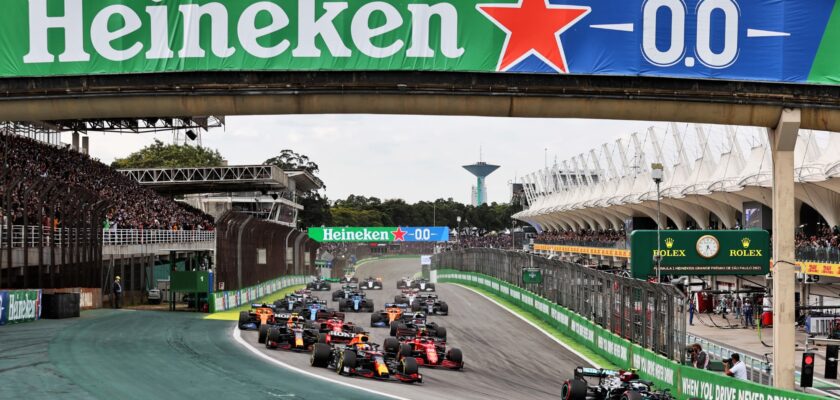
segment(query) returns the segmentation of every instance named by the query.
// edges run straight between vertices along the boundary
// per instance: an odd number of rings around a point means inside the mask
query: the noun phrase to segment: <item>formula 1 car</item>
[[[261,325],[266,324],[275,324],[275,310],[273,306],[264,304],[252,304],[252,309],[249,311],[241,311],[239,315],[238,327],[242,330],[258,330]]]
[[[422,311],[427,315],[448,315],[448,304],[444,301],[440,300],[437,294],[420,294],[411,305],[412,311]]]
[[[361,282],[360,285],[361,289],[368,290],[382,290],[383,286],[382,285],[382,278],[377,278],[369,277]]]
[[[333,301],[337,301],[341,299],[346,299],[350,297],[354,293],[361,293],[361,291],[358,286],[359,285],[353,284],[344,284],[342,288],[336,291],[332,292],[332,297],[331,295]]]
[[[331,318],[318,322],[319,337],[318,339],[319,343],[334,344],[348,344],[355,336],[364,332],[363,328],[354,324],[351,322],[346,322],[337,318]]]
[[[400,304],[404,303],[409,305],[413,303],[419,294],[419,289],[407,288],[401,290],[402,293],[398,295],[395,295],[394,300],[395,303],[400,303]]]
[[[313,291],[327,291],[331,290],[331,283],[321,278],[314,279],[314,281],[307,283],[306,289]]]
[[[370,342],[365,335],[362,339],[346,346],[338,346],[332,347],[326,344],[318,343],[314,345],[310,360],[311,366],[325,368],[334,368],[340,375],[357,376],[382,380],[396,380],[407,383],[422,382],[422,377],[415,359],[411,357],[406,357],[399,360],[385,355],[376,344]]]
[[[574,372],[574,378],[564,382],[561,391],[561,398],[568,400],[669,400],[675,399],[667,390],[661,391],[652,390],[653,382],[640,380],[638,375],[633,371],[619,371],[591,368],[577,367]],[[591,386],[587,378],[597,378],[597,384]]]
[[[426,279],[420,278],[421,279],[414,280],[411,287],[419,290],[425,292],[435,292],[435,284],[430,282]]]
[[[405,289],[412,288],[414,279],[409,277],[404,277],[397,281],[397,289]]]
[[[440,326],[436,323],[432,322],[427,322],[425,315],[419,312],[412,315],[405,315],[399,320],[391,322],[390,327],[390,335],[399,339],[420,336],[426,336],[446,340],[446,336],[447,332],[445,327]]]
[[[400,319],[403,315],[408,313],[409,309],[409,305],[405,303],[386,303],[383,310],[376,311],[371,316],[371,327],[388,327],[391,323]]]
[[[372,299],[368,299],[364,294],[360,293],[353,293],[350,298],[339,300],[339,312],[351,311],[354,312],[374,312],[374,304]]]
[[[341,278],[339,283],[341,284],[352,283],[359,283],[359,281],[357,277],[352,276],[352,277],[345,276]]]
[[[297,316],[292,316],[284,323],[261,326],[259,339],[261,339],[269,349],[279,349],[298,351],[309,351],[314,344],[317,343],[319,336],[317,329],[309,328],[307,322],[303,317]],[[265,329],[265,334],[262,333]]]
[[[286,295],[285,298],[275,301],[274,305],[277,310],[283,310],[291,312],[299,311],[306,307],[311,301],[317,301],[317,298],[313,297],[309,290],[300,290],[290,294]]]
[[[335,309],[328,308],[325,300],[314,300],[306,305],[306,309],[299,311],[308,321],[320,321],[332,318],[337,318],[343,321],[345,316],[344,313],[333,310]]]
[[[414,357],[419,366],[434,367],[440,367],[450,369],[459,370],[464,367],[463,356],[460,349],[454,348],[447,351],[445,341],[429,337],[418,336],[413,338],[405,338],[401,341],[394,338],[386,338],[383,344],[384,353],[397,357]]]

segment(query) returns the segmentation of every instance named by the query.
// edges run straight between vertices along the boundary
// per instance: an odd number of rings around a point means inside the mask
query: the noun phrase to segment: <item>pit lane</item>
[[[462,371],[422,368],[423,383],[414,385],[340,376],[333,371],[309,366],[309,353],[297,353],[267,349],[257,343],[257,331],[238,332],[246,343],[260,353],[293,367],[330,379],[348,383],[360,387],[403,398],[500,399],[520,398],[539,399],[557,399],[564,379],[570,376],[574,367],[589,364],[535,328],[476,293],[459,286],[439,283],[436,288],[439,296],[449,304],[449,316],[431,316],[430,320],[447,328],[447,347],[458,347],[463,351],[466,368]],[[370,276],[383,277],[383,290],[365,292],[374,300],[377,311],[384,303],[392,302],[397,290],[395,281],[404,276],[411,276],[420,271],[419,259],[389,259],[370,262],[359,267],[356,275],[361,279]],[[369,329],[373,340],[380,345],[388,335],[388,328],[370,328],[370,313],[347,313],[347,319]],[[338,307],[330,298],[330,292],[316,292],[320,297],[328,300],[330,307]],[[335,283],[332,290],[339,289]]]

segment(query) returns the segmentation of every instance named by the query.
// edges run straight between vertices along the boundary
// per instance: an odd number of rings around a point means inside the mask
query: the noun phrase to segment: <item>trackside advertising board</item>
[[[486,275],[449,269],[438,269],[438,282],[452,282],[483,289],[512,303],[553,326],[561,332],[621,368],[636,368],[642,378],[654,382],[656,388],[668,388],[680,399],[697,398],[703,400],[817,400],[823,397],[778,389],[746,381],[740,381],[717,373],[701,370],[679,364],[632,343],[602,328],[589,320],[538,295]],[[573,370],[557,372],[572,377]]]
[[[41,318],[41,290],[13,290],[11,291],[0,291],[0,325],[28,322],[34,321]]]
[[[303,285],[308,281],[309,277],[296,275],[294,276],[287,276],[275,279],[253,286],[238,290],[224,291],[217,291],[210,294],[211,312],[219,312],[235,308],[243,305],[250,304],[254,301],[262,297],[292,286]]]
[[[4,11],[0,16],[0,76],[7,77],[207,71],[452,71],[641,76],[833,84],[840,82],[840,13],[835,0],[456,0],[357,1],[311,0],[288,1],[272,0],[3,0]]]
[[[449,239],[449,227],[317,227],[308,229],[308,234],[309,238],[318,242],[354,242],[371,243],[376,242],[380,243],[389,242],[443,242]]]

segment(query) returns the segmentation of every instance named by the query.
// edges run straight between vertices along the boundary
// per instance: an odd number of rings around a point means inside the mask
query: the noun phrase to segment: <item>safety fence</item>
[[[42,291],[38,289],[33,290],[7,290],[0,291],[0,325],[13,324],[18,323],[34,321],[41,318],[41,307]]]
[[[635,368],[643,379],[652,381],[658,389],[668,389],[679,399],[726,400],[730,399],[745,400],[749,399],[774,400],[817,400],[823,397],[802,393],[778,389],[747,381],[743,381],[678,363],[635,344],[601,327],[585,317],[555,303],[550,299],[502,280],[480,273],[441,268],[437,270],[438,282],[457,283],[482,289],[513,304],[547,323],[568,337],[584,345],[593,352],[622,368]],[[570,378],[574,371],[565,371]]]
[[[249,304],[258,299],[292,286],[303,285],[312,277],[298,275],[293,276],[287,276],[275,279],[252,286],[237,290],[223,291],[218,291],[210,294],[211,312],[218,312],[236,308],[243,305]]]
[[[682,293],[673,286],[656,284],[629,278],[559,260],[553,260],[525,253],[493,249],[467,249],[436,254],[432,261],[433,268],[457,268],[463,271],[482,273],[532,291],[561,306],[586,317],[600,327],[643,347],[677,361],[685,361],[686,303]],[[540,283],[525,283],[522,274],[527,271],[538,271],[541,276]]]
[[[78,238],[85,238],[93,241],[92,230],[81,228],[53,228],[41,226],[31,226],[13,225],[10,230],[7,226],[0,225],[0,248],[8,248],[10,244],[14,248],[30,247],[35,248],[40,246],[51,247],[49,246],[61,247],[65,244],[71,243]],[[102,229],[102,236],[103,245],[134,245],[180,243],[207,242],[215,241],[216,235],[214,231],[191,230],[154,230],[132,229]]]

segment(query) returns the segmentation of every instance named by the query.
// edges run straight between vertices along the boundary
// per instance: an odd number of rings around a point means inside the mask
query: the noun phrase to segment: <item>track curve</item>
[[[424,383],[412,385],[338,376],[335,372],[309,366],[309,355],[266,349],[257,343],[257,333],[253,331],[241,332],[242,338],[261,353],[295,367],[326,377],[395,396],[412,399],[431,398],[451,398],[480,400],[521,398],[536,399],[557,399],[564,379],[572,374],[573,367],[589,365],[585,361],[539,331],[480,295],[457,285],[437,284],[437,294],[449,304],[450,315],[429,317],[447,328],[447,346],[461,348],[466,365],[464,371],[455,371],[421,368]],[[361,278],[369,276],[383,277],[384,290],[367,292],[379,310],[384,303],[391,302],[397,291],[396,280],[404,276],[411,276],[420,271],[418,259],[388,259],[369,262],[358,268],[357,276]],[[347,319],[362,326],[369,327],[371,313],[347,313]],[[388,335],[387,328],[369,328],[374,341],[381,344]],[[320,297],[329,299],[329,292],[320,292]],[[335,303],[330,301],[330,307],[336,307]]]

